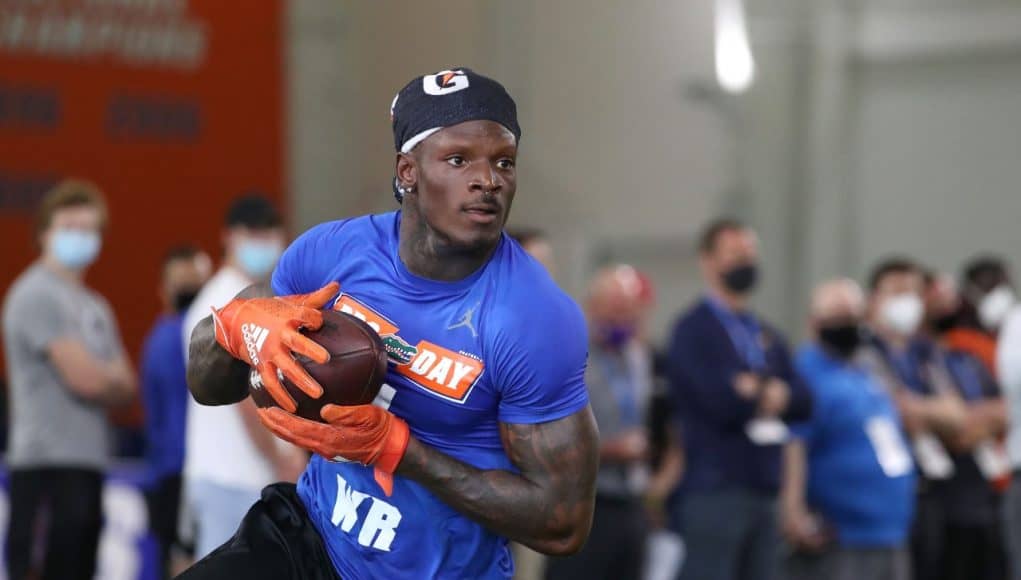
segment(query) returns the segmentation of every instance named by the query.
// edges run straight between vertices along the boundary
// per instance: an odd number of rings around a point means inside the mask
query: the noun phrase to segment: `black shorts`
[[[180,580],[231,579],[256,580],[341,580],[332,564],[322,540],[307,513],[294,484],[281,483],[268,486],[262,491],[261,499],[251,507],[232,538],[179,576]]]

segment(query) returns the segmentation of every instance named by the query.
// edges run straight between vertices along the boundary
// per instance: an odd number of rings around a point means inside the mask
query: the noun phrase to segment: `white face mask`
[[[905,337],[913,335],[917,330],[924,314],[924,305],[920,297],[913,293],[904,293],[888,298],[882,307],[880,314],[883,324],[891,330]]]
[[[985,295],[978,304],[978,313],[980,322],[987,330],[992,331],[997,330],[1015,303],[1015,295],[1012,289],[1007,285],[1001,284]]]

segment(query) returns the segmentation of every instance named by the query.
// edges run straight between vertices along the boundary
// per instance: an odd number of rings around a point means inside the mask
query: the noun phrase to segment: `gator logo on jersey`
[[[398,336],[393,335],[382,337],[382,341],[388,355],[389,359],[399,365],[403,365],[411,363],[414,358],[418,353],[418,349],[408,343]]]
[[[396,366],[396,371],[424,389],[452,402],[463,403],[484,371],[484,362],[424,340],[413,346],[397,335],[399,328],[392,322],[347,294],[342,294],[335,304],[333,309],[363,320],[381,336],[389,358]]]
[[[465,401],[484,370],[484,363],[480,361],[423,340],[417,346],[418,353],[409,364],[398,366],[396,371],[424,388],[446,399],[460,403]]]

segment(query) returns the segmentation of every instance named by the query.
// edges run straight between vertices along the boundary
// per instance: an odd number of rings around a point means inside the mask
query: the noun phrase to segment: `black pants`
[[[75,468],[13,469],[10,474],[10,495],[11,515],[6,549],[9,580],[20,580],[39,577],[45,580],[92,580],[95,574],[98,542],[102,524],[102,473],[96,470]],[[36,551],[35,541],[43,528],[45,532],[41,570],[33,570],[33,555]]]
[[[320,537],[297,494],[295,484],[280,483],[268,486],[263,490],[261,499],[252,506],[232,538],[178,577],[179,580],[230,579],[259,580],[339,580]]]
[[[150,523],[150,527],[159,544],[161,566],[160,571],[160,578],[169,578],[169,558],[171,549],[177,542],[178,521],[180,508],[182,479],[180,475],[162,477],[146,495]]]
[[[939,494],[932,492],[921,492],[917,497],[916,509],[911,534],[911,548],[914,580],[941,580],[943,575],[944,553],[946,545],[946,516],[942,498]]]
[[[919,494],[912,536],[912,550],[915,580],[1001,580],[1007,577],[1006,557],[1001,523],[997,520],[982,524],[966,525],[948,520],[942,497],[937,494]]]
[[[560,558],[550,558],[547,565],[546,580],[639,580],[642,576],[648,525],[641,504],[633,500],[622,500],[605,498],[597,495],[591,531],[587,544],[576,555]]]

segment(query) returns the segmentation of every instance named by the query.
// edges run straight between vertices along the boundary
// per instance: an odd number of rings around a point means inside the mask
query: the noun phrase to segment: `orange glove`
[[[263,424],[279,437],[293,444],[318,454],[331,461],[350,461],[375,466],[375,478],[388,497],[392,492],[392,476],[404,455],[410,435],[407,423],[386,410],[373,405],[345,406],[325,405],[320,413],[326,424],[307,420],[277,408],[263,408],[258,411]]]
[[[257,370],[267,391],[282,408],[292,412],[298,407],[282,384],[278,371],[310,397],[319,398],[324,390],[293,357],[292,352],[303,355],[320,364],[327,362],[331,356],[322,346],[297,331],[301,328],[316,330],[322,326],[322,309],[339,290],[339,283],[333,282],[313,293],[280,297],[236,298],[221,309],[213,311],[216,341],[234,357],[247,363]]]

